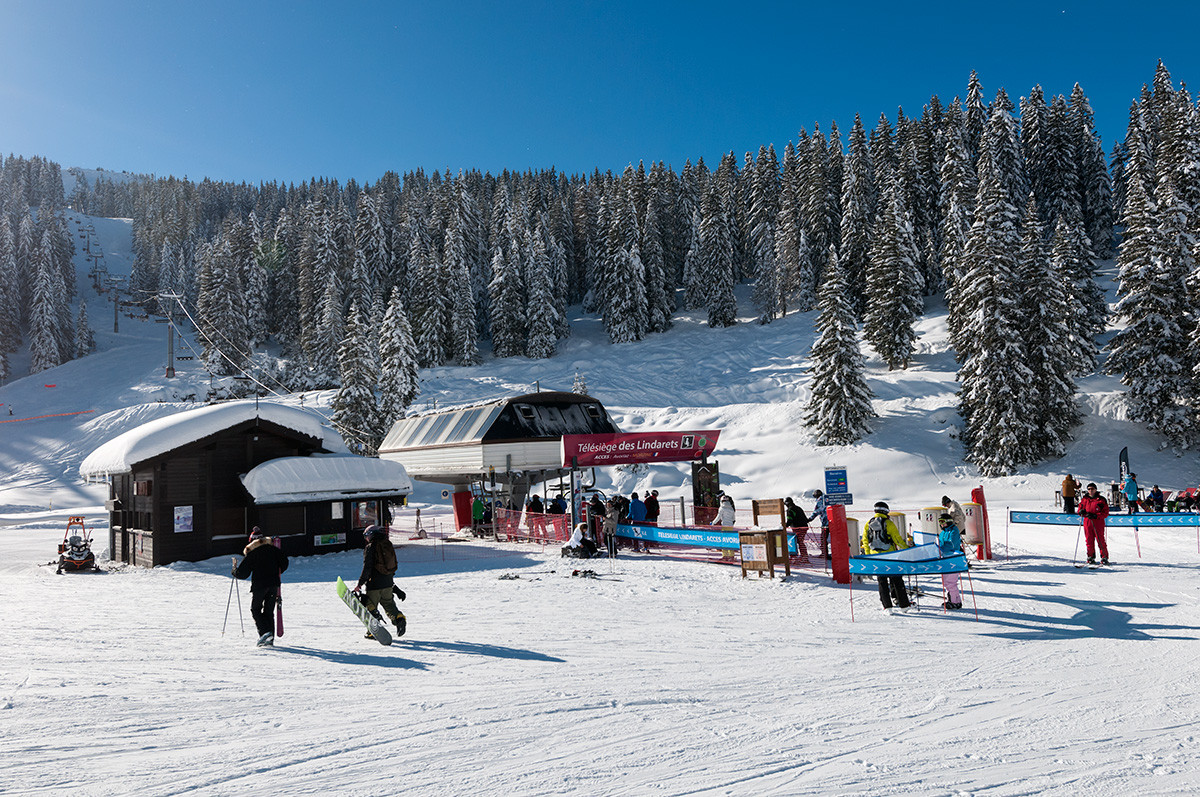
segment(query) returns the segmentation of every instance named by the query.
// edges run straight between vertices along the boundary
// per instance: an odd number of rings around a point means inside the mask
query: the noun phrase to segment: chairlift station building
[[[459,526],[470,524],[471,483],[487,483],[507,485],[518,505],[533,484],[570,473],[562,464],[561,436],[571,434],[607,434],[620,432],[604,407],[595,397],[568,392],[548,391],[510,397],[476,405],[436,410],[396,421],[378,450],[381,459],[402,462],[411,478],[454,486],[455,519]]]

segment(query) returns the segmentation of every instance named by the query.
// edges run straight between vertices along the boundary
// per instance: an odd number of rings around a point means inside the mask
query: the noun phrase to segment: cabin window
[[[532,406],[523,404],[521,405],[516,405],[516,408],[523,419],[531,422],[535,420],[535,413]]]
[[[588,404],[583,406],[588,417],[599,420],[602,417],[599,405],[593,404]]]
[[[134,496],[151,496],[151,486],[152,482],[149,480],[136,480],[134,483]]]

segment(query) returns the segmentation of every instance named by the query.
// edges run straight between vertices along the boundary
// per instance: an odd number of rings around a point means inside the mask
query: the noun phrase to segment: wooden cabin
[[[291,556],[329,552],[364,546],[355,524],[369,525],[387,516],[389,500],[402,502],[413,488],[401,466],[363,458],[362,466],[350,466],[343,460],[350,455],[339,435],[323,425],[317,414],[278,404],[249,401],[206,406],[156,419],[128,431],[99,447],[79,466],[83,478],[108,480],[111,560],[151,567],[179,561],[193,561],[241,553],[252,527],[260,526],[267,535],[282,537],[284,552]],[[294,466],[295,458],[314,458],[311,466]],[[289,486],[286,480],[290,474],[303,482]],[[280,460],[292,466],[269,467]]]

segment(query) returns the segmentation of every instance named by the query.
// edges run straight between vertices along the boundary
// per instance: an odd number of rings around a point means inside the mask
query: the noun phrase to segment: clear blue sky
[[[401,0],[283,3],[72,0],[68,2],[7,2],[0,31],[0,151],[45,156],[65,165],[226,180],[302,180],[315,175],[372,182],[385,171],[555,168],[571,173],[663,160],[677,168],[701,155],[713,166],[723,151],[744,152],[772,142],[779,149],[804,126],[836,120],[845,135],[857,111],[871,127],[881,112],[918,114],[930,95],[964,95],[969,70],[978,70],[988,100],[1003,85],[1015,101],[1039,82],[1049,95],[1068,92],[1078,80],[1092,101],[1106,150],[1123,134],[1129,105],[1162,57],[1176,81],[1200,81],[1200,7],[1196,3],[1024,2],[927,3],[867,2],[608,2],[497,0],[482,2],[408,2]]]

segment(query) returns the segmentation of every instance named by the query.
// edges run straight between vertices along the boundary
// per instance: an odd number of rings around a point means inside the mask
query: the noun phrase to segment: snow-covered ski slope
[[[532,389],[568,389],[577,370],[626,430],[722,428],[718,457],[724,482],[737,499],[788,496],[822,486],[825,465],[845,465],[859,511],[880,499],[908,512],[984,485],[999,561],[964,578],[964,611],[943,614],[935,578],[914,614],[886,615],[869,583],[849,589],[805,571],[786,582],[741,578],[737,569],[635,555],[584,564],[534,550],[461,543],[441,549],[431,541],[398,541],[408,634],[388,649],[362,637],[361,624],[338,604],[334,580],[356,578],[362,564],[353,553],[294,560],[285,577],[287,632],[271,650],[256,650],[244,582],[230,603],[229,560],[56,577],[48,566],[69,514],[86,514],[104,551],[103,488],[79,483],[77,465],[96,446],[134,425],[186,406],[178,398],[207,389],[207,373],[184,361],[175,380],[164,379],[165,326],[122,318],[118,335],[111,331],[111,309],[91,293],[88,306],[101,350],[91,357],[0,387],[0,419],[54,416],[0,425],[0,705],[0,794],[229,794],[1184,794],[1194,790],[1200,764],[1197,644],[1200,557],[1195,529],[1112,530],[1113,571],[1073,569],[1076,528],[1005,525],[1005,508],[1047,510],[1064,471],[1098,483],[1112,480],[1123,445],[1142,483],[1176,488],[1200,481],[1195,455],[1177,456],[1124,417],[1117,381],[1096,375],[1082,382],[1085,419],[1066,458],[1017,477],[983,480],[963,462],[956,432],[954,365],[940,302],[928,302],[913,366],[897,373],[868,356],[879,419],[873,436],[847,449],[814,448],[801,426],[814,314],[793,315],[767,327],[753,325],[744,293],[742,325],[714,331],[686,315],[672,331],[637,344],[610,346],[596,321],[581,321],[553,360],[490,360],[480,368],[425,370],[419,404],[467,402]],[[600,472],[600,486],[683,495],[684,468],[664,465],[636,474]],[[415,502],[427,508],[439,500],[436,486],[419,485]],[[583,565],[613,579],[572,578]],[[307,395],[304,407],[327,403],[328,396]]]

